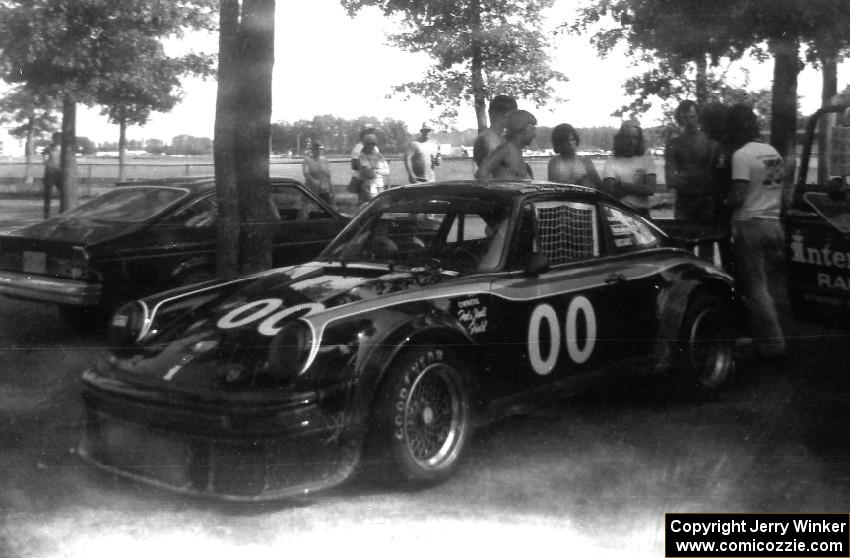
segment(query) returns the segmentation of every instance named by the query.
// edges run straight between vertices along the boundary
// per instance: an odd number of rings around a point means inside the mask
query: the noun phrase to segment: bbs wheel
[[[453,473],[470,434],[470,402],[465,368],[449,351],[434,347],[415,347],[404,352],[392,366],[379,392],[374,413],[374,449],[385,473],[389,473],[390,479],[408,481],[415,485],[427,485],[445,480]]]
[[[689,375],[689,381],[704,389],[716,389],[727,383],[734,371],[735,365],[734,355],[735,347],[734,328],[730,311],[727,305],[715,295],[697,294],[689,303],[683,324],[680,341],[680,357],[682,366]]]

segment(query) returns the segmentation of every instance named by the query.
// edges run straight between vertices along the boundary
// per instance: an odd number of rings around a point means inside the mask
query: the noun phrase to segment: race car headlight
[[[281,383],[286,383],[294,379],[302,369],[305,364],[310,353],[312,342],[312,333],[310,327],[304,322],[300,320],[296,320],[286,323],[273,339],[269,347],[268,364],[269,373]]]
[[[134,343],[140,339],[145,324],[146,314],[144,306],[139,301],[135,301],[126,304],[118,309],[112,317],[109,323],[107,335],[110,344],[114,347],[125,347]]]

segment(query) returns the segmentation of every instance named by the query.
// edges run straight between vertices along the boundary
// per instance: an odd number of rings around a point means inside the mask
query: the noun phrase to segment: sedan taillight
[[[147,317],[147,313],[143,304],[137,301],[133,301],[119,308],[112,317],[109,323],[107,335],[110,345],[114,348],[126,347],[131,345],[140,340],[145,324]]]

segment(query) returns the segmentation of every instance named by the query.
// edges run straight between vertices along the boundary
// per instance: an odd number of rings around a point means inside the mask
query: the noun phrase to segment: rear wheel
[[[728,306],[717,296],[705,294],[698,294],[689,303],[683,324],[679,346],[680,364],[687,374],[688,381],[703,389],[717,389],[729,381],[735,369],[735,341],[733,320]]]
[[[375,453],[374,457],[391,479],[406,481],[414,485],[423,486],[443,481],[452,474],[467,443],[471,429],[471,410],[467,374],[463,365],[451,352],[435,347],[415,347],[402,354],[393,365],[379,391],[373,415],[371,450]]]

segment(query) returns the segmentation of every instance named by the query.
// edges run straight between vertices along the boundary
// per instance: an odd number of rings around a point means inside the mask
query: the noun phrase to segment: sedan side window
[[[174,216],[175,221],[189,228],[198,228],[213,225],[216,219],[217,209],[217,199],[215,195],[210,195],[190,205],[182,210]]]
[[[272,188],[272,201],[277,210],[280,217],[281,221],[296,221],[331,218],[332,216],[316,202],[295,186],[285,185],[274,185]]]
[[[660,245],[660,240],[647,223],[638,217],[630,215],[615,207],[606,205],[604,209],[606,220],[612,236],[614,253],[623,253],[631,251],[654,247]]]
[[[597,219],[597,210],[594,204],[563,201],[545,201],[533,203],[535,218],[535,232],[534,237],[535,251],[546,255],[550,265],[554,265],[583,260],[598,256],[600,252]]]

